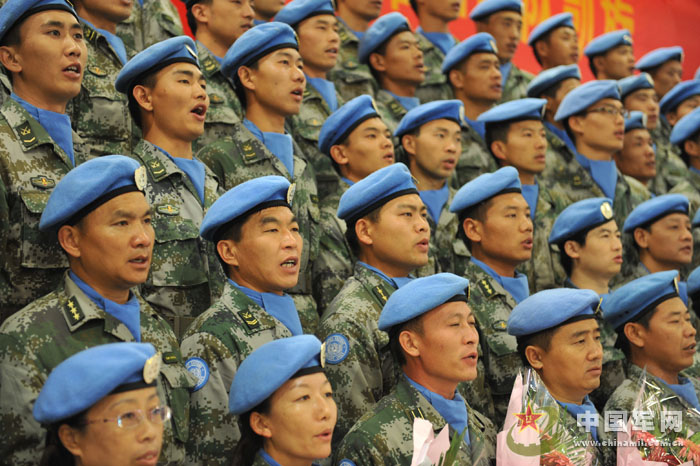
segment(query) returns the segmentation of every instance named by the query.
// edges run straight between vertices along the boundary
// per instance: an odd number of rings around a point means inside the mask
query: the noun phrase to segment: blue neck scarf
[[[339,16],[337,16],[338,21],[339,21],[349,30],[357,37],[357,39],[361,41],[364,35],[364,32],[356,31],[349,27],[349,25]]]
[[[521,190],[522,194],[529,206],[531,211],[531,218],[534,219],[535,217],[538,198],[539,192],[539,187],[537,183],[531,185],[521,184]]]
[[[409,383],[425,398],[459,435],[466,429],[467,431],[464,437],[464,442],[468,445],[470,445],[468,426],[468,413],[465,401],[456,390],[452,400],[447,399],[438,394],[433,392],[414,381],[404,374]]]
[[[555,126],[551,122],[545,121],[544,124],[551,132],[564,142],[574,155],[576,152],[575,145],[571,139],[566,131]]]
[[[312,78],[307,76],[306,78],[308,83],[312,85],[321,95],[324,100],[330,108],[331,112],[335,112],[338,107],[338,103],[336,93],[336,89],[334,83],[328,80],[321,78]]]
[[[558,402],[561,406],[565,408],[568,412],[572,414],[575,419],[578,414],[594,414],[598,417],[598,413],[595,407],[588,397],[586,395],[582,404],[578,405],[573,403]],[[597,427],[591,425],[591,433],[594,439],[598,441]]]
[[[215,54],[202,43],[203,42],[197,41],[198,46],[199,45],[210,53],[219,63],[221,66],[223,59],[223,57],[220,57]]]
[[[292,137],[288,134],[284,133],[285,134],[270,132],[263,132],[251,121],[246,118],[243,122],[244,126],[256,136],[267,148],[271,152],[283,163],[289,174],[293,179],[294,170],[293,147]]]
[[[230,283],[241,291],[249,298],[268,313],[284,324],[291,332],[294,336],[303,334],[302,328],[298,313],[293,300],[288,294],[279,295],[272,293],[262,293],[240,285],[228,278]]]
[[[359,264],[372,271],[376,274],[383,279],[394,288],[397,289],[411,281],[414,278],[409,276],[405,277],[389,277],[384,273],[380,270],[368,264],[361,261],[358,261]]]
[[[124,304],[119,304],[101,296],[101,295],[71,271],[69,271],[69,276],[83,293],[99,308],[103,310],[124,324],[134,337],[136,342],[141,342],[140,325],[140,304],[135,294],[131,293],[128,301]]]
[[[600,187],[606,196],[614,201],[617,181],[618,179],[616,166],[614,160],[606,161],[602,161],[592,160],[588,158],[576,151],[575,154],[577,160],[589,173],[598,186]]]
[[[695,409],[700,411],[700,403],[697,394],[693,385],[691,381],[687,378],[683,377],[679,377],[680,384],[668,384],[659,378],[665,384],[675,393],[681,398],[694,407]]]
[[[203,206],[204,202],[205,167],[203,163],[194,157],[191,160],[180,157],[173,157],[163,149],[154,144],[155,147],[163,153],[171,160],[175,163],[177,167],[185,173],[193,184],[196,190],[202,204]]]
[[[260,449],[257,454],[261,457],[264,462],[270,466],[282,466],[282,465],[273,459],[264,449]]]
[[[81,18],[83,22],[84,22],[104,36],[111,47],[116,54],[120,61],[122,65],[125,65],[128,60],[126,49],[124,44],[120,37],[108,31],[96,27],[84,18]]]
[[[678,281],[679,294],[681,299],[682,299],[686,307],[688,307],[688,293],[687,282],[685,281]]]
[[[426,206],[431,217],[437,225],[441,212],[449,197],[449,192],[448,185],[446,182],[442,188],[437,190],[429,190],[419,191],[419,195]]]
[[[500,69],[502,76],[502,89],[505,90],[506,83],[512,68],[512,63],[513,62],[509,61],[507,63],[500,65]]]
[[[472,256],[471,261],[499,283],[515,300],[518,304],[520,302],[529,296],[529,286],[527,276],[516,271],[516,277],[507,277],[499,275],[490,267],[481,261],[476,259]]]
[[[352,186],[354,183],[354,182],[344,177],[341,177],[341,180],[347,184],[348,186]]]
[[[386,91],[399,102],[402,107],[408,111],[420,105],[420,100],[416,97],[411,97],[399,96],[390,91]]]
[[[471,128],[475,130],[479,135],[481,139],[485,141],[485,122],[473,120],[469,119],[465,117],[465,119]]]
[[[457,43],[454,37],[450,33],[432,32],[426,32],[419,26],[416,31],[418,33],[423,35],[427,39],[435,46],[442,51],[443,54],[447,54],[452,47]]]
[[[68,115],[54,112],[36,107],[18,96],[12,92],[11,97],[25,109],[47,132],[53,140],[68,156],[74,168],[75,165],[72,132],[70,119]]]

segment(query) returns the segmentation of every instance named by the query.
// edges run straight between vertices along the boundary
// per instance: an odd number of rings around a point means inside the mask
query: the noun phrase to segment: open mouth
[[[78,77],[80,76],[82,68],[80,64],[76,63],[77,64],[72,64],[62,70],[67,73],[73,74]]]
[[[694,343],[688,345],[683,348],[684,351],[692,351],[694,352],[696,348],[696,342],[692,342]]]
[[[325,50],[325,52],[329,54],[337,55],[338,51],[338,48],[330,48]]]
[[[298,259],[296,258],[290,258],[281,263],[281,266],[284,268],[295,268],[298,263]]]
[[[298,88],[294,90],[290,93],[294,96],[295,100],[301,101],[303,98],[303,89],[299,88]]]
[[[192,109],[191,112],[199,116],[204,116],[206,113],[207,109],[206,105],[203,104],[199,104]]]

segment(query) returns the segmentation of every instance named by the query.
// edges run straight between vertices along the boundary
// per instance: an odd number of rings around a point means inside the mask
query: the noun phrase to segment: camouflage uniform
[[[235,286],[227,282],[221,299],[197,318],[187,330],[181,345],[184,359],[201,358],[209,366],[209,375],[203,386],[191,393],[190,440],[187,445],[188,464],[228,465],[240,436],[237,418],[229,413],[228,394],[238,366],[250,353],[264,344],[274,340],[292,336],[291,330],[256,304]]]
[[[243,109],[231,83],[221,71],[221,66],[213,54],[199,42],[196,41],[198,57],[203,75],[206,80],[207,90],[210,100],[210,104],[205,117],[204,133],[193,142],[193,149],[198,150],[225,137],[231,137],[234,132],[232,126],[242,121],[243,115]]]
[[[116,33],[126,45],[127,50],[131,49],[135,54],[154,44],[173,37],[180,36],[184,34],[179,12],[171,0],[145,0],[142,6],[138,1],[134,2],[131,16],[125,21],[118,23]]]
[[[410,465],[414,449],[413,442],[413,424],[416,417],[430,421],[436,434],[448,423],[428,401],[402,376],[393,391],[363,416],[353,427],[334,454],[334,464],[344,465],[353,464],[357,466]],[[467,402],[469,445],[462,441],[454,463],[463,466],[487,466],[495,464],[496,450],[496,433],[493,423],[485,416],[471,408]],[[451,438],[458,433],[450,426],[449,430]],[[344,459],[348,459],[354,463],[344,463]]]
[[[297,183],[292,206],[292,210],[297,218],[304,243],[300,264],[300,271],[298,285],[287,291],[294,299],[303,327],[312,331],[316,328],[319,318],[315,302],[312,296],[311,273],[313,264],[318,254],[320,213],[318,206],[318,198],[313,167],[297,155],[301,152],[295,144],[294,173],[292,178],[281,160],[269,151],[241,122],[233,126],[231,138],[223,139],[200,150],[197,157],[207,164],[218,177],[225,190],[254,178],[267,175],[277,175],[286,177],[289,181]]]
[[[338,418],[333,437],[335,447],[356,421],[374,404],[391,391],[397,381],[398,371],[389,350],[389,335],[378,329],[378,320],[384,305],[395,289],[377,274],[360,264],[355,264],[354,275],[348,280],[323,315],[317,334],[320,339],[327,342],[326,359],[326,374],[334,389],[338,406]]]
[[[468,182],[484,173],[488,173],[498,170],[498,165],[495,159],[487,148],[485,142],[477,132],[469,126],[462,128],[462,152],[457,164],[454,177],[451,180],[452,187],[458,189]]]
[[[382,120],[387,126],[392,135],[393,135],[399,123],[408,111],[396,98],[387,91],[383,89],[379,89],[376,94],[376,101],[379,114]],[[398,141],[394,140],[395,147],[399,146]]]
[[[5,465],[35,465],[44,447],[46,432],[32,417],[33,404],[49,374],[59,363],[81,350],[98,345],[123,341],[134,342],[134,337],[124,324],[98,307],[78,287],[66,272],[56,290],[32,303],[6,321],[0,328],[0,417],[7,428],[0,438],[0,457]],[[184,444],[187,440],[189,415],[188,391],[194,384],[184,365],[175,336],[167,323],[139,295],[141,342],[153,344],[162,355],[163,361],[158,386],[160,400],[172,409],[172,421],[165,425],[161,462],[171,464],[180,464],[185,458]]]
[[[670,189],[669,193],[677,193],[684,194],[690,200],[690,219],[692,220],[697,212],[700,208],[700,174],[693,170],[686,170],[686,179],[680,182],[671,189]],[[700,228],[694,228],[693,231],[694,244],[692,265],[700,264]]]
[[[359,40],[348,26],[339,18],[338,25],[338,32],[341,42],[338,51],[338,58],[335,67],[328,72],[328,79],[334,82],[337,91],[346,102],[358,96],[366,94],[374,97],[377,90],[378,86],[367,64],[360,64],[358,60],[358,54]]]
[[[15,100],[8,98],[0,108],[0,201],[4,207],[0,207],[0,316],[0,322],[34,300],[54,290],[61,279],[61,270],[68,268],[68,261],[54,233],[41,233],[38,228],[40,218],[53,188],[73,167],[69,157],[51,138],[44,128]],[[82,160],[76,151],[75,158],[76,164]]]
[[[423,58],[425,69],[425,78],[423,82],[416,91],[415,96],[419,98],[422,103],[427,103],[433,101],[455,99],[450,85],[448,84],[446,75],[442,73],[441,68],[445,55],[442,50],[429,41],[422,33],[416,33],[419,45],[423,53]]]
[[[181,336],[194,318],[206,310],[221,294],[224,278],[213,243],[200,239],[199,228],[206,211],[220,195],[220,188],[212,172],[205,167],[204,206],[190,178],[163,152],[147,141],[141,139],[131,156],[147,168],[148,180],[144,193],[153,210],[152,222],[155,232],[155,242],[150,272],[147,281],[141,286],[142,296],[172,324],[177,336]]]
[[[657,174],[652,183],[655,188],[654,194],[659,195],[666,193],[685,179],[688,170],[677,150],[668,140],[663,138],[658,128],[650,132],[654,143],[656,147],[656,160]]]
[[[570,164],[575,163],[575,156],[565,142],[544,124],[547,143],[545,170],[541,173],[540,178],[547,181],[554,181],[555,173],[566,169]]]
[[[534,75],[526,71],[520,69],[514,64],[512,64],[511,69],[504,86],[501,99],[498,103],[503,103],[508,101],[521,99],[527,97],[527,86],[534,77]]]
[[[10,78],[8,72],[3,68],[5,67],[0,67],[0,105],[2,105],[10,96],[12,92],[12,86]]]
[[[457,234],[460,225],[457,215],[449,211],[449,207],[457,190],[448,186],[449,194],[448,199],[442,209],[437,223],[429,214],[428,221],[431,233],[430,240],[430,245],[431,255],[434,259],[436,272],[445,272],[454,273],[452,248],[452,244]],[[419,271],[424,268],[422,267],[416,272],[416,276],[426,276]],[[427,265],[431,265],[430,261]]]

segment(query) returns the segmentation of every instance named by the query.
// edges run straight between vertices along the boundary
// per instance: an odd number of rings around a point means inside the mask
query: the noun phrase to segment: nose
[[[613,251],[621,251],[622,249],[622,242],[620,237],[615,237],[612,244],[613,248],[612,247]]]
[[[136,229],[133,240],[135,247],[149,247],[153,244],[155,233],[152,224],[148,223],[141,223],[140,227]]]
[[[685,324],[685,333],[686,337],[690,338],[691,337],[695,337],[697,331],[694,326],[693,326],[691,321],[686,321]]]
[[[244,18],[253,18],[255,14],[250,0],[244,0],[244,6],[242,12],[242,14]]]
[[[602,362],[603,354],[603,349],[602,344],[598,341],[594,341],[593,343],[593,347],[590,353],[589,354],[589,360],[595,361],[596,360],[601,360]]]
[[[66,51],[69,56],[81,57],[82,52],[81,43],[77,40],[70,34],[68,34],[67,39],[68,42]]]
[[[139,430],[139,434],[138,439],[141,442],[149,442],[154,440],[158,435],[162,435],[163,424],[160,421],[156,422],[151,421],[148,417],[144,417],[142,421],[138,426]]]
[[[534,227],[533,224],[531,216],[526,213],[523,213],[523,217],[522,230],[525,232],[532,232]]]

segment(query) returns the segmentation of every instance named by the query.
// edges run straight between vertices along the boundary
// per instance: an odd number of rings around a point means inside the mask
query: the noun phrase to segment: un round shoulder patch
[[[356,466],[354,462],[348,459],[342,459],[338,466]]]
[[[327,337],[325,341],[325,348],[326,362],[330,364],[338,364],[344,360],[349,354],[349,341],[343,334],[335,333]]]
[[[197,357],[193,357],[188,359],[185,363],[186,369],[198,380],[195,386],[192,390],[193,392],[198,390],[205,386],[208,381],[210,372],[207,363],[202,359]]]

